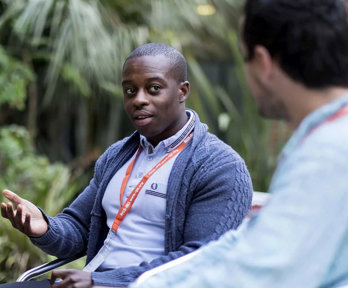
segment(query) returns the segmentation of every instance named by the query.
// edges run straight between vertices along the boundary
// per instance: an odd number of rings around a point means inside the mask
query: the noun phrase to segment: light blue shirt
[[[130,211],[124,219],[118,229],[116,233],[110,233],[105,241],[104,246],[108,246],[103,261],[98,268],[99,271],[137,265],[144,261],[149,261],[164,254],[164,240],[166,199],[168,179],[174,162],[177,155],[167,162],[149,178],[140,192]],[[142,149],[134,165],[124,193],[122,203],[124,203],[133,190],[143,177],[148,172],[168,153],[181,144],[184,139],[188,136],[193,129],[194,125],[194,114],[187,109],[189,119],[182,129],[172,136],[162,141],[154,148],[142,134],[140,144],[141,142]],[[134,159],[135,155],[117,171],[107,186],[102,202],[102,204],[107,216],[107,224],[110,229],[120,206],[120,192],[122,181],[125,175],[130,162]]]
[[[133,284],[131,288],[209,288],[241,288],[245,287],[256,288],[312,288],[337,287],[348,284],[348,114],[331,121],[326,120],[348,103],[348,94],[339,99],[313,112],[304,119],[284,148],[281,154],[278,167],[270,187],[271,198],[267,205],[249,222],[245,230],[237,235],[232,231],[222,236],[219,241],[212,242],[204,247],[192,258],[177,266],[150,278],[142,284]]]

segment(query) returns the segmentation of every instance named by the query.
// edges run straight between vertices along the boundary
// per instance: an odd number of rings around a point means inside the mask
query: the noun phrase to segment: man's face
[[[155,145],[159,142],[173,135],[182,128],[187,119],[184,102],[188,95],[189,90],[189,86],[188,82],[179,83],[173,78],[169,59],[162,55],[156,56],[144,56],[132,58],[126,61],[124,66],[122,83],[125,109],[131,121],[138,132],[146,137],[151,143]]]
[[[244,66],[244,70],[248,86],[253,97],[257,105],[259,114],[264,117],[268,118],[277,119],[287,119],[287,110],[280,96],[281,91],[277,91],[279,86],[274,80],[275,78],[264,76],[268,74],[266,73],[271,73],[269,69],[272,69],[272,65],[266,65],[264,57],[269,57],[261,52],[255,52],[255,55],[250,59],[245,62]],[[241,44],[241,52],[246,60],[247,59],[245,46]],[[269,61],[273,61],[270,57]]]

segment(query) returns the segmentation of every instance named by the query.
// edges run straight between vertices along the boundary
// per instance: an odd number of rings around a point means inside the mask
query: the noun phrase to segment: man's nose
[[[134,98],[134,100],[133,102],[134,106],[139,107],[146,105],[150,104],[149,103],[148,95],[147,94],[143,89],[139,89],[138,92]]]

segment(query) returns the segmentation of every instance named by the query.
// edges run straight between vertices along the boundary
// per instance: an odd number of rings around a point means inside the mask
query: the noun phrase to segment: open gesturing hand
[[[1,212],[2,216],[10,221],[13,227],[17,229],[28,236],[42,236],[48,229],[48,225],[41,212],[34,204],[27,200],[22,198],[13,192],[9,190],[3,190],[3,195],[11,202],[5,203],[1,203]]]

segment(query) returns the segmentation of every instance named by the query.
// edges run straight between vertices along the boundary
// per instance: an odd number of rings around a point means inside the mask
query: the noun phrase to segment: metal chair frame
[[[22,274],[17,278],[16,282],[21,282],[28,281],[33,278],[37,277],[46,273],[52,270],[69,263],[78,259],[82,257],[84,255],[76,255],[68,258],[60,259],[59,258],[28,270]]]

